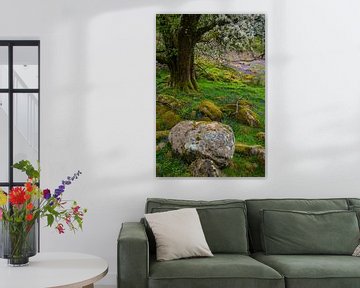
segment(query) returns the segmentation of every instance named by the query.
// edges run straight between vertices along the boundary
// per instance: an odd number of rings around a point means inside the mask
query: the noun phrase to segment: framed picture
[[[156,176],[161,177],[265,177],[265,64],[265,14],[157,14],[156,19]]]

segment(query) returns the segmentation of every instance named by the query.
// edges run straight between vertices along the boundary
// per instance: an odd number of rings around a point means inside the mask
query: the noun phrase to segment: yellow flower
[[[5,193],[0,189],[0,206],[3,206],[7,204],[7,197]]]

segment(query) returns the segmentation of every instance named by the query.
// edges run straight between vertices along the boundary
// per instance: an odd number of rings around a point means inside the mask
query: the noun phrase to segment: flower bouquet
[[[23,187],[12,187],[7,195],[0,187],[0,222],[1,226],[0,253],[0,257],[8,259],[8,264],[16,266],[28,264],[29,257],[36,255],[36,224],[39,218],[45,218],[49,227],[54,227],[60,235],[65,232],[66,226],[71,231],[82,229],[83,219],[86,209],[81,209],[79,205],[74,201],[68,201],[63,199],[63,194],[67,186],[77,179],[81,174],[80,170],[62,181],[60,185],[52,192],[48,189],[41,190],[38,185],[40,177],[40,169],[35,169],[28,160],[23,160],[13,165],[13,167],[20,170],[26,174],[28,178]]]

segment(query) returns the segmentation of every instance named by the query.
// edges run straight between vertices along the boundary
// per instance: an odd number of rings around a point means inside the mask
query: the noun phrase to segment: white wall
[[[47,229],[42,230],[42,251],[77,251],[96,254],[108,259],[111,273],[103,283],[115,283],[116,263],[116,239],[122,221],[138,221],[142,214],[146,197],[190,198],[196,199],[285,197],[331,197],[360,196],[360,83],[359,78],[360,56],[360,2],[356,0],[221,0],[214,1],[188,0],[108,0],[104,1],[74,0],[49,1],[45,0],[1,0],[0,19],[0,38],[5,39],[41,39],[41,156],[43,185],[53,187],[66,175],[78,169],[84,172],[81,178],[67,193],[68,197],[77,199],[89,209],[83,234],[59,236]],[[244,13],[251,12],[267,13],[267,177],[263,179],[155,179],[155,91],[154,48],[155,14],[162,12]]]

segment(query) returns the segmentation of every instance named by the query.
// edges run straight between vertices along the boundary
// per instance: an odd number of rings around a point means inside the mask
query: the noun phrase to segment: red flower
[[[27,221],[31,221],[33,219],[33,215],[32,214],[28,214],[27,216],[26,214],[26,219]]]
[[[25,189],[22,187],[13,187],[10,192],[9,195],[9,200],[12,205],[19,205],[24,204],[26,200],[25,195]]]
[[[68,226],[71,222],[71,215],[69,214],[67,214],[65,218],[66,223]]]
[[[79,212],[80,206],[74,206],[76,207],[72,207],[73,213],[75,215],[79,214]]]
[[[33,191],[33,187],[31,183],[30,182],[26,182],[28,183],[25,183],[26,190],[29,192]]]
[[[31,195],[27,193],[26,193],[24,197],[26,199],[24,200],[29,200],[31,197]]]
[[[59,234],[60,234],[64,233],[65,229],[64,230],[63,224],[59,223],[55,228],[57,229]]]
[[[29,203],[28,205],[27,203],[26,209],[29,210],[33,209],[34,207],[35,206],[31,203]]]

